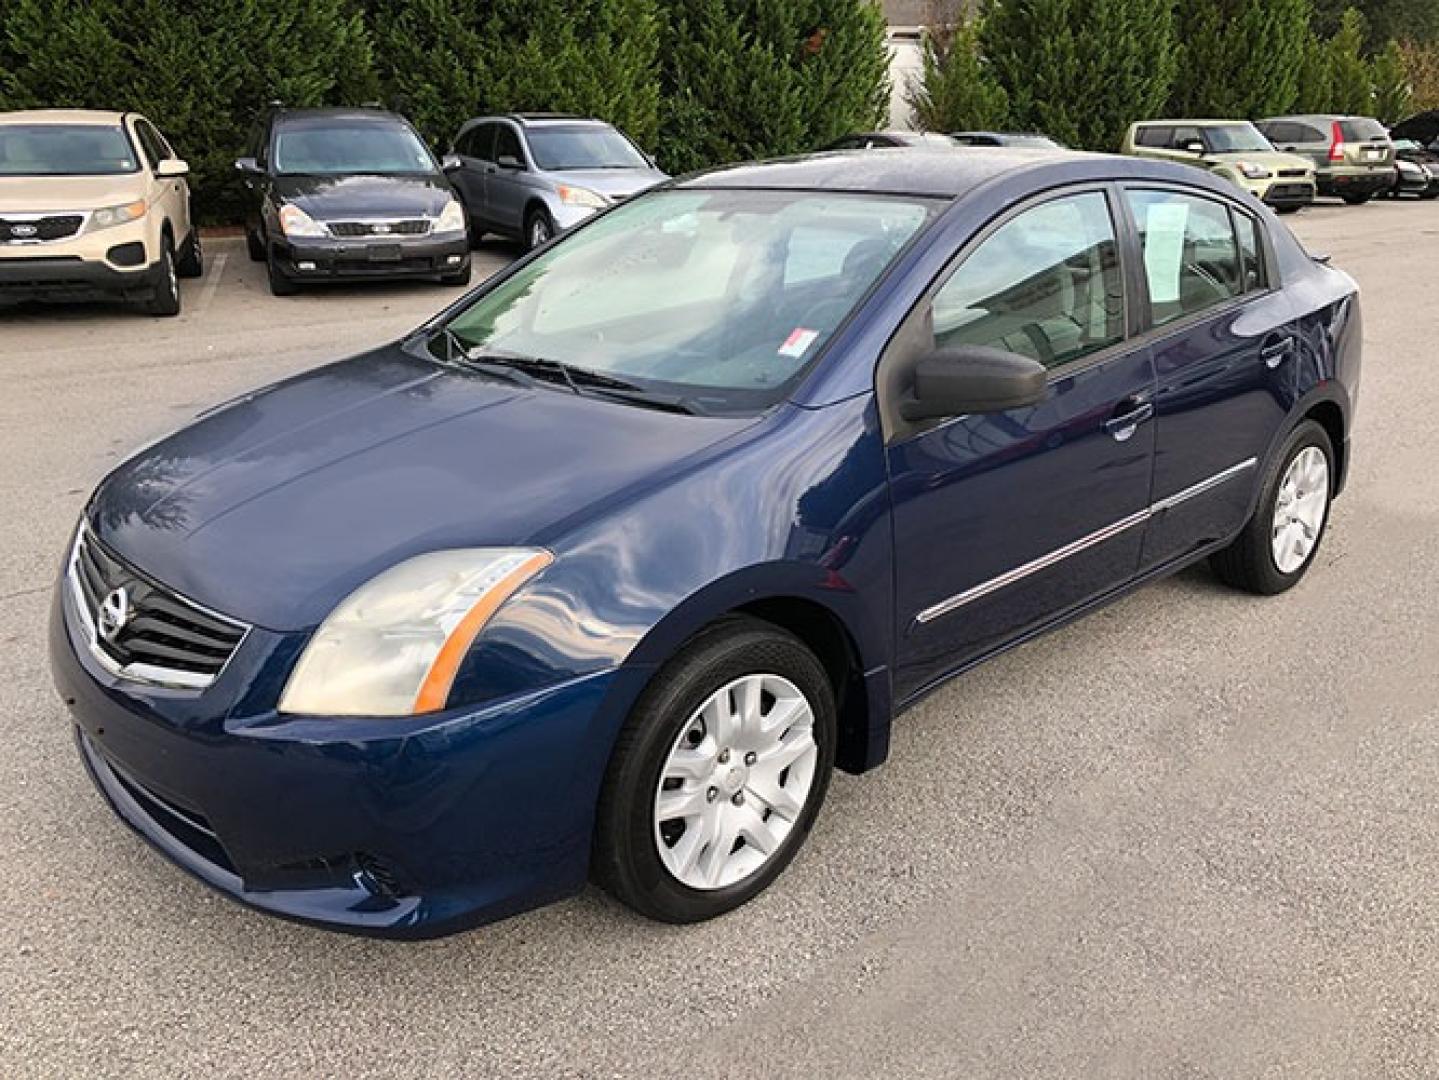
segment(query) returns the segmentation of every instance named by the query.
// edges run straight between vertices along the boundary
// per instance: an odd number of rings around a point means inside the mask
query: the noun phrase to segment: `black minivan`
[[[270,290],[276,295],[292,295],[302,284],[339,280],[429,277],[448,285],[466,285],[470,278],[470,254],[464,209],[436,159],[414,128],[403,117],[375,108],[275,109],[268,111],[253,127],[247,156],[235,161],[246,188],[246,236],[251,259],[267,262]]]

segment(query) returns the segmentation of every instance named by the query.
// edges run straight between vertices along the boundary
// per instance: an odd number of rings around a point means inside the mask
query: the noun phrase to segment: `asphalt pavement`
[[[46,669],[44,630],[51,587],[68,535],[91,487],[126,452],[234,394],[396,336],[457,295],[433,284],[346,287],[274,299],[239,241],[212,242],[206,278],[184,283],[185,314],[161,321],[103,305],[0,310],[0,1078],[35,1077],[912,1077],[1359,1078],[1439,1076],[1439,319],[1439,204],[1330,204],[1288,219],[1304,241],[1355,276],[1364,290],[1366,357],[1350,479],[1315,567],[1297,590],[1266,601],[1224,590],[1198,567],[978,668],[897,720],[891,762],[866,778],[838,777],[811,841],[773,890],[730,917],[689,929],[648,924],[594,890],[549,908],[439,941],[404,945],[348,937],[262,917],[212,893],[152,853],[109,812],[84,775]],[[491,270],[514,253],[489,244],[478,261]]]

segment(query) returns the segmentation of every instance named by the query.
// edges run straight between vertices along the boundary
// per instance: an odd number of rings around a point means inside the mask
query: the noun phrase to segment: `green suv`
[[[1282,213],[1293,212],[1313,202],[1317,187],[1314,167],[1308,159],[1276,151],[1260,130],[1245,120],[1150,120],[1131,125],[1121,151],[1127,155],[1188,163],[1209,170],[1239,186]]]
[[[1387,130],[1376,119],[1361,117],[1322,114],[1272,118],[1259,122],[1259,128],[1276,147],[1303,156],[1316,167],[1319,194],[1338,196],[1351,205],[1365,204],[1377,194],[1389,191],[1396,182],[1395,152]]]

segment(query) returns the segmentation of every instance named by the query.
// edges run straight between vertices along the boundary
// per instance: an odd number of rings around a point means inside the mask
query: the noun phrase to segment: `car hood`
[[[549,544],[636,484],[647,488],[700,453],[755,421],[669,413],[445,368],[395,345],[317,370],[231,402],[131,457],[102,482],[86,515],[99,538],[144,572],[217,611],[278,632],[311,628],[360,583],[409,556],[442,548]]]
[[[143,198],[146,192],[146,181],[141,173],[97,176],[0,177],[0,217],[6,212],[33,213],[56,211],[82,211],[123,204]]]
[[[294,203],[316,220],[341,220],[353,218],[435,216],[452,197],[452,188],[442,175],[408,174],[404,175],[363,175],[336,177],[302,176],[276,176],[273,183],[274,194],[282,201]]]
[[[1214,162],[1230,164],[1240,162],[1246,162],[1264,167],[1272,171],[1300,169],[1314,171],[1313,161],[1293,154],[1276,151],[1249,152],[1214,153],[1207,156]]]
[[[658,169],[592,169],[555,171],[544,174],[555,182],[586,188],[595,191],[612,199],[627,198],[668,179],[668,175]]]

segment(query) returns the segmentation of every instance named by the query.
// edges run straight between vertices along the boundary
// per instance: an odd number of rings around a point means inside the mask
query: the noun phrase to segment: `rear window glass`
[[[1367,141],[1387,138],[1387,130],[1375,120],[1366,118],[1357,118],[1340,121],[1340,129],[1345,140],[1352,141]]]

